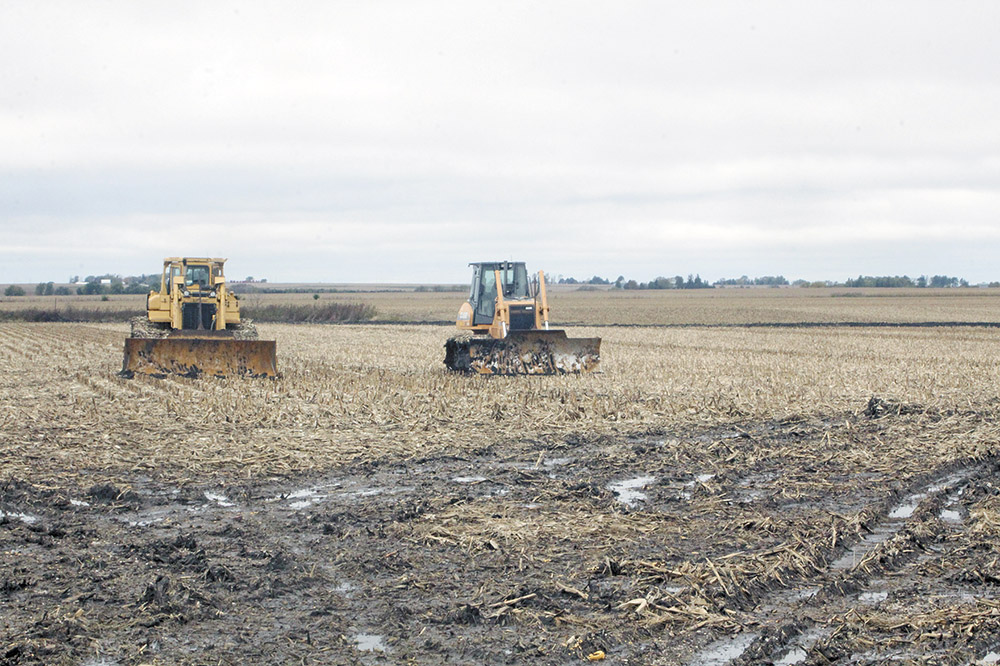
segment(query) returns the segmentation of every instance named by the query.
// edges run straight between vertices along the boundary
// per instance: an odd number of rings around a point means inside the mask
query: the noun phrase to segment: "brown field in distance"
[[[1000,289],[901,289],[773,288],[682,290],[581,290],[579,286],[553,285],[549,291],[552,322],[564,325],[696,325],[820,323],[854,322],[873,323],[965,322],[1000,322]],[[252,312],[253,306],[290,303],[305,305],[330,302],[371,304],[378,310],[378,321],[451,322],[467,292],[441,292],[387,291],[365,284],[369,290],[319,294],[318,302],[311,293],[251,293],[240,296],[244,307]],[[106,302],[99,296],[32,296],[0,298],[0,311],[23,308],[60,309],[66,307],[139,312],[146,304],[143,295],[109,296]],[[270,285],[298,289],[304,285]],[[350,289],[351,285],[336,285],[341,289]]]

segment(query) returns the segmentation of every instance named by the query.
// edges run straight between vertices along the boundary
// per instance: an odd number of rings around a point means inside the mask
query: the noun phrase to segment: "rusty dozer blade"
[[[227,376],[276,377],[276,341],[238,340],[227,337],[210,338],[177,336],[157,339],[131,338],[125,339],[125,347],[122,374],[128,376],[134,373],[157,375],[175,374],[193,377],[202,375]]]
[[[445,364],[451,370],[473,373],[508,375],[524,375],[561,374],[590,372],[598,368],[601,338],[568,338],[564,330],[532,330],[528,331],[511,331],[505,339],[495,339],[487,337],[457,337],[447,340]]]

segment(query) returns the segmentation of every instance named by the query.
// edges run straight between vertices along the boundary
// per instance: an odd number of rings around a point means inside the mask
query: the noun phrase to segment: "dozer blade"
[[[235,340],[231,338],[200,338],[179,336],[155,339],[129,338],[125,340],[125,347],[122,374],[128,376],[134,373],[157,375],[175,374],[193,377],[204,375],[221,376],[277,377],[275,341],[245,340]]]
[[[505,339],[462,337],[450,338],[446,344],[446,365],[450,370],[481,374],[522,375],[561,374],[591,372],[598,367],[601,338],[568,338],[564,330],[533,330],[529,331],[511,331]]]

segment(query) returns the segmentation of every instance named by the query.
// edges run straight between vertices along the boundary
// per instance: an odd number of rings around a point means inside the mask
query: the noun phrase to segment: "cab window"
[[[478,301],[478,292],[480,280],[480,266],[474,266],[473,271],[473,276],[470,287],[469,300],[474,303]]]
[[[495,275],[493,271],[484,270],[481,276],[479,294],[480,302],[484,302],[489,303],[491,312],[496,296],[496,284]]]
[[[522,264],[515,264],[512,266],[508,266],[500,271],[503,282],[503,290],[505,297],[516,299],[525,299],[531,297],[528,278],[525,266]]]
[[[186,267],[185,278],[185,286],[191,286],[196,285],[200,288],[207,288],[209,284],[210,271],[208,266],[203,266],[195,265]]]

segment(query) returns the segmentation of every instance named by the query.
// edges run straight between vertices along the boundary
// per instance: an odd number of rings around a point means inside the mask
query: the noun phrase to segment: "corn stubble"
[[[989,329],[926,330],[802,329],[574,329],[574,335],[600,335],[606,340],[600,374],[578,376],[491,378],[458,376],[445,371],[440,350],[451,329],[431,326],[262,326],[264,334],[277,338],[283,377],[276,381],[119,378],[121,326],[69,324],[7,324],[0,327],[7,426],[51,433],[40,445],[58,450],[58,460],[98,473],[149,465],[152,456],[158,475],[185,477],[194,473],[264,475],[323,468],[360,457],[403,459],[442,451],[459,452],[517,440],[551,438],[574,432],[583,436],[628,435],[683,426],[711,426],[741,419],[761,420],[855,411],[873,394],[940,410],[979,409],[1000,393],[992,352],[1000,333]],[[67,436],[100,422],[103,437],[130,449],[125,455],[109,455],[103,442]],[[31,464],[18,471],[32,478],[51,470]]]

